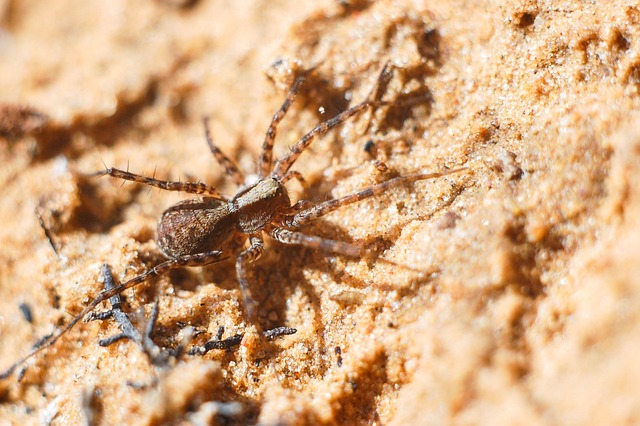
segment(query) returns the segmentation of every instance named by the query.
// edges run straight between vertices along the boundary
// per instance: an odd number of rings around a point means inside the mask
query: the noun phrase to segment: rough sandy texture
[[[307,189],[288,183],[295,196],[318,200],[344,195],[401,174],[467,165],[467,172],[399,188],[332,213],[304,231],[377,248],[377,256],[359,260],[273,243],[251,271],[252,289],[264,328],[287,325],[299,331],[266,344],[247,338],[240,347],[199,356],[181,355],[172,369],[155,369],[138,346],[127,340],[102,348],[97,340],[119,332],[113,320],[81,324],[0,384],[0,424],[22,424],[375,424],[640,424],[640,187],[634,183],[640,178],[640,11],[634,2],[456,1],[234,1],[112,1],[4,1],[0,1],[0,182],[0,368],[7,368],[40,338],[69,321],[101,290],[100,265],[108,262],[121,282],[164,260],[154,243],[156,221],[163,210],[185,196],[85,175],[110,165],[166,179],[204,181],[231,195],[235,189],[207,150],[200,118],[208,114],[217,143],[246,170],[252,173],[267,126],[294,78],[304,69],[317,66],[279,129],[277,155],[317,123],[364,99],[387,60],[396,69],[382,99],[390,103],[362,114],[315,143],[294,167],[306,177]],[[175,348],[194,326],[194,345],[213,338],[221,325],[227,337],[246,328],[232,261],[204,268],[178,270],[126,292],[125,309],[142,328],[157,296],[160,316],[152,337],[162,347]],[[33,211],[37,208],[60,250],[56,257]]]

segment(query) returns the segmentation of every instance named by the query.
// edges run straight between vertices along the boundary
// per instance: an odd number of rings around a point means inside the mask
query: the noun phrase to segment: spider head
[[[238,193],[230,202],[231,212],[236,215],[238,228],[241,232],[249,234],[261,231],[267,224],[271,223],[280,212],[290,207],[290,200],[286,189],[283,184],[276,179],[267,177]]]

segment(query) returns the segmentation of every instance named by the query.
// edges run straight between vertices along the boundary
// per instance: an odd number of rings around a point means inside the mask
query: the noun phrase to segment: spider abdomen
[[[234,233],[233,216],[230,212],[228,202],[213,198],[186,200],[176,204],[166,210],[162,215],[158,223],[157,232],[158,236],[157,243],[163,254],[170,258],[207,252],[214,250],[223,249]]]

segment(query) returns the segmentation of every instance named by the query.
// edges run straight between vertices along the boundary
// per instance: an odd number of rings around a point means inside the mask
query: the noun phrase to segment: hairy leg
[[[305,225],[339,208],[383,193],[392,187],[407,183],[423,180],[436,178],[466,170],[466,167],[457,169],[435,173],[417,173],[405,176],[398,177],[382,183],[373,186],[362,191],[339,198],[326,201],[308,209],[295,214],[291,219],[286,220],[285,225],[296,228]]]
[[[290,168],[307,147],[318,137],[325,134],[330,130],[371,105],[376,104],[381,104],[380,99],[382,95],[381,92],[388,82],[391,76],[390,67],[388,64],[382,70],[374,87],[367,97],[366,100],[346,110],[334,117],[318,125],[304,136],[295,145],[291,147],[289,152],[277,162],[271,175],[276,178],[281,179],[286,175]]]
[[[236,260],[236,267],[237,277],[243,297],[244,303],[248,318],[251,323],[255,323],[255,301],[253,300],[247,278],[247,265],[258,259],[261,255],[264,249],[264,243],[261,235],[257,234],[249,236],[250,245],[251,246],[239,254]]]
[[[299,92],[301,86],[305,79],[305,75],[302,75],[295,80],[289,91],[285,100],[278,111],[276,112],[268,129],[262,147],[262,152],[259,164],[259,177],[263,178],[270,174],[272,164],[273,148],[274,143],[277,132],[277,127],[279,123],[285,116],[290,106]]]
[[[165,181],[153,178],[135,174],[122,170],[114,168],[107,168],[103,171],[98,172],[93,175],[99,176],[108,175],[112,177],[140,183],[169,191],[177,191],[195,194],[206,194],[213,198],[224,199],[218,191],[217,189],[201,182],[187,182]]]
[[[270,226],[267,231],[272,238],[284,244],[295,245],[300,245],[311,248],[319,249],[330,252],[352,257],[356,257],[361,256],[364,250],[359,246],[339,241],[327,239],[320,237],[301,233],[273,226]]]
[[[243,185],[245,180],[244,176],[235,163],[218,148],[215,144],[209,130],[208,121],[210,120],[206,117],[202,119],[205,130],[205,136],[209,147],[212,153],[220,165],[225,169],[225,173],[238,185]]]

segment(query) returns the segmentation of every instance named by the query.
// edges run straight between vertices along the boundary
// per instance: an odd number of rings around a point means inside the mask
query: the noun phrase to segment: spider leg
[[[371,100],[366,100],[346,110],[334,117],[318,125],[304,136],[296,144],[291,147],[289,152],[277,162],[271,175],[274,178],[282,179],[297,159],[312,142],[317,137],[325,134],[330,130],[354,115],[366,108],[371,104]]]
[[[299,140],[296,144],[291,147],[289,152],[277,162],[271,174],[272,177],[282,179],[297,159],[302,153],[313,141],[316,137],[324,135],[330,130],[371,105],[376,104],[383,104],[380,100],[382,88],[386,86],[391,76],[390,68],[389,64],[386,64],[380,74],[374,87],[367,97],[364,101],[346,110],[334,117],[326,121],[319,124]]]
[[[227,175],[238,185],[243,185],[245,180],[244,176],[235,163],[216,146],[210,133],[208,124],[209,120],[208,117],[204,117],[203,122],[205,130],[205,136],[209,147],[212,153],[220,165],[224,168]]]
[[[289,180],[294,179],[298,180],[300,184],[304,187],[308,186],[307,185],[306,181],[300,172],[296,171],[289,171],[282,177],[281,182],[283,184],[289,181]]]
[[[290,217],[295,216],[296,213],[312,208],[314,205],[311,201],[307,200],[300,200],[295,203],[295,204],[288,208],[284,216],[286,222],[286,218]]]
[[[398,177],[370,187],[359,192],[335,199],[329,200],[296,214],[291,218],[285,220],[285,225],[296,228],[311,222],[343,206],[351,204],[382,193],[392,187],[407,183],[423,180],[436,178],[466,170],[466,167],[447,171],[434,173],[417,173],[405,176]]]
[[[77,315],[65,326],[58,332],[45,339],[34,349],[28,354],[20,359],[5,371],[0,374],[0,379],[7,378],[14,372],[16,368],[41,351],[51,346],[78,323],[81,319],[91,312],[98,304],[112,297],[121,293],[125,290],[131,288],[144,282],[148,279],[164,274],[170,270],[186,266],[202,266],[224,260],[228,257],[223,251],[216,250],[216,251],[201,253],[193,255],[187,255],[171,259],[160,264],[138,276],[133,278],[118,286],[103,291],[95,298]]]
[[[114,168],[107,168],[103,171],[101,171],[94,174],[96,176],[101,176],[108,175],[112,177],[140,183],[169,191],[179,191],[194,194],[207,194],[213,198],[224,199],[217,189],[201,182],[186,182],[164,181],[153,178],[135,174],[122,170]]]
[[[297,78],[289,90],[286,98],[280,108],[273,117],[272,121],[267,131],[262,147],[262,152],[259,164],[259,177],[264,178],[269,174],[272,164],[273,147],[279,122],[283,119],[292,103],[299,92],[300,88],[306,77],[305,74]]]
[[[90,305],[94,306],[103,301],[127,289],[131,288],[144,282],[150,278],[162,275],[173,269],[189,266],[203,266],[218,262],[227,258],[224,252],[219,250],[207,252],[181,256],[171,259],[160,264],[138,276],[131,279],[122,284],[111,289],[101,292],[98,296]],[[91,311],[84,308],[82,316],[86,315],[85,311]]]
[[[238,282],[242,293],[245,308],[248,318],[251,323],[255,323],[255,313],[254,309],[255,301],[253,300],[247,278],[247,265],[255,261],[261,256],[264,249],[264,244],[262,236],[259,234],[254,234],[249,237],[250,246],[239,254],[236,260],[236,269]]]
[[[364,250],[359,246],[343,242],[305,234],[270,225],[267,229],[268,234],[274,239],[284,244],[295,245],[300,245],[311,248],[318,249],[334,253],[352,257],[359,257]]]

